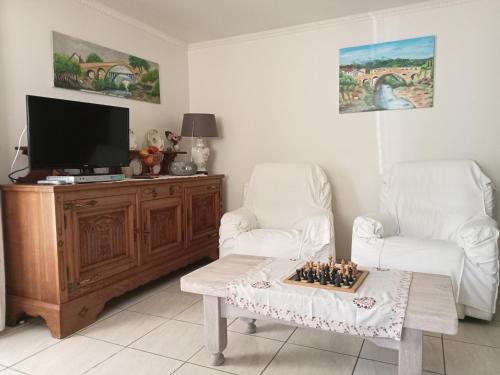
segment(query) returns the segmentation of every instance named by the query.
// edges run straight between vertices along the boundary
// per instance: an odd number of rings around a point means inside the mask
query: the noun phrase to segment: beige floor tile
[[[398,369],[397,365],[367,360],[360,358],[357,363],[356,368],[353,375],[398,375]],[[423,371],[421,375],[435,375],[434,372]]]
[[[268,367],[263,375],[307,374],[322,375],[336,375],[351,374],[353,370],[356,361],[355,357],[295,345],[291,344],[285,344],[285,345]]]
[[[500,365],[500,349],[453,341],[448,340],[444,340],[444,348],[446,368],[447,375],[493,375],[499,373]]]
[[[204,324],[203,309],[203,301],[199,301],[194,304],[174,317],[173,319],[202,325]],[[234,322],[235,318],[227,318],[227,324],[229,325]]]
[[[85,374],[94,375],[164,375],[171,374],[183,364],[183,362],[144,352],[128,348],[126,348],[89,371]]]
[[[302,328],[298,328],[289,339],[289,343],[321,349],[349,355],[358,356],[363,342],[363,339],[359,337],[337,334],[330,332],[314,329]]]
[[[10,330],[5,334],[0,336],[0,364],[6,366],[10,366],[52,345],[56,344],[61,341],[51,336],[50,332],[46,326],[39,324],[34,324],[30,323],[20,327]]]
[[[88,328],[83,330],[79,334],[121,345],[126,346],[143,336],[155,328],[167,321],[166,319],[125,310],[114,315],[104,320],[100,321]]]
[[[443,352],[442,339],[428,336],[424,336],[423,341],[423,369],[429,371],[440,374],[444,374],[444,363]]]
[[[257,332],[253,335],[266,338],[282,341],[286,341],[294,331],[295,327],[290,326],[276,323],[266,320],[257,320],[255,324],[256,324],[257,328]],[[241,333],[245,331],[247,324],[237,318],[229,327],[229,330]]]
[[[167,288],[167,291],[161,292],[142,301],[128,308],[128,310],[146,314],[149,314],[166,318],[172,318],[180,313],[202,298],[198,295],[173,291],[169,291]]]
[[[425,336],[423,338],[423,369],[429,371],[444,374],[444,364],[442,342],[440,338]],[[362,358],[398,365],[398,351],[379,347],[368,340],[365,340],[360,356]]]
[[[120,346],[89,338],[77,335],[69,338],[37,354],[14,366],[14,369],[33,375],[66,375],[70,374],[74,375],[83,373],[122,349]]]
[[[225,362],[222,366],[213,368],[241,375],[249,375],[260,374],[262,371],[275,355],[282,345],[281,342],[248,335],[245,335],[233,332],[228,332],[228,345],[224,352]],[[204,348],[195,355],[189,362],[200,365],[210,367],[209,360],[209,354]]]
[[[359,358],[353,375],[398,375],[398,369],[397,365],[386,363],[378,362],[370,360]]]
[[[185,363],[180,369],[175,372],[175,375],[227,375],[227,373],[208,368],[188,363]],[[223,365],[222,368],[224,367]]]
[[[500,348],[500,327],[485,321],[469,318],[467,318],[459,322],[458,331],[457,335],[452,336],[444,335],[445,339],[489,346]]]
[[[425,332],[424,330],[423,335],[428,336],[440,338],[442,337],[442,334],[434,332],[426,331]]]
[[[373,343],[367,340],[365,340],[360,354],[360,358],[373,360],[386,363],[397,364],[398,362],[398,353],[396,350],[388,349],[380,347]]]
[[[166,356],[168,357],[185,361],[193,355],[203,347],[204,337],[203,327],[199,325],[183,322],[171,320],[161,326],[132,344],[131,347],[152,353]]]

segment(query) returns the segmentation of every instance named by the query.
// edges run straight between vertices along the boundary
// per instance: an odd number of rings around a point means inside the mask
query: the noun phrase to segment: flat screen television
[[[73,168],[86,169],[100,167],[117,167],[129,165],[129,109],[120,107],[65,100],[27,95],[28,153],[30,169],[56,169]]]

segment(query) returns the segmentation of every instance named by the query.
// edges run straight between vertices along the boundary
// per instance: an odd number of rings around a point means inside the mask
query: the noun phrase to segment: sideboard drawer
[[[141,188],[141,200],[155,199],[160,198],[176,196],[182,196],[182,186],[179,184],[159,184],[154,186],[149,186]]]

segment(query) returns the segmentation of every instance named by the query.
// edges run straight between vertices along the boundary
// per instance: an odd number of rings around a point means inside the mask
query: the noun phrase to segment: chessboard
[[[303,267],[296,269],[296,272],[284,279],[283,282],[287,284],[298,285],[337,291],[355,293],[367,276],[369,272],[366,270],[359,270],[357,264],[350,261],[346,262],[343,258],[340,263],[336,263],[332,257],[329,257],[327,263],[313,262],[306,262]]]

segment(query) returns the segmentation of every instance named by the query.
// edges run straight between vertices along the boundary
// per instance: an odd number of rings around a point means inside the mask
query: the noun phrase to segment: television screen
[[[125,108],[27,95],[28,155],[31,169],[113,167],[126,166],[129,162],[129,109]]]

